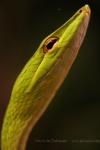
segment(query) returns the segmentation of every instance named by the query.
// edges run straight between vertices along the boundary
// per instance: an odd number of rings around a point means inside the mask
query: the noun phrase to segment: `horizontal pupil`
[[[48,50],[51,49],[58,39],[52,39],[46,46],[46,47]]]

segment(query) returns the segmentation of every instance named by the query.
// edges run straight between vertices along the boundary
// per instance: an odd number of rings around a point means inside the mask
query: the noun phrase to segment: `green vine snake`
[[[44,39],[35,53],[28,62],[25,66],[24,68],[19,75],[14,85],[11,96],[6,113],[5,114],[4,120],[1,133],[1,149],[4,150],[25,150],[26,148],[27,141],[30,133],[32,129],[43,113],[46,109],[49,104],[56,93],[61,84],[64,80],[70,69],[77,55],[79,49],[85,36],[90,18],[91,11],[88,5],[85,5],[76,12],[68,21],[55,31]]]

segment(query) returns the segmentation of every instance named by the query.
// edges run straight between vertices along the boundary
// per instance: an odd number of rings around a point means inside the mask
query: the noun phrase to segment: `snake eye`
[[[43,48],[43,52],[45,53],[50,50],[52,49],[53,45],[57,42],[58,38],[59,37],[50,37],[52,38],[48,38],[45,42]]]

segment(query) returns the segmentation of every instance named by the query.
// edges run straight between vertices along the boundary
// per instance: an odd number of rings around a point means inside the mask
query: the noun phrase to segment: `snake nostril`
[[[79,13],[82,13],[82,9],[81,10],[80,8]]]

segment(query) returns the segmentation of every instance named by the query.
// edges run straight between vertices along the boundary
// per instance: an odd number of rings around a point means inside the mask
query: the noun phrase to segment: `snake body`
[[[25,66],[24,68],[19,75],[14,85],[11,96],[6,113],[5,114],[4,120],[2,128],[1,139],[1,149],[4,150],[25,150],[26,146],[27,140],[32,129],[49,104],[56,93],[61,84],[64,80],[70,69],[77,55],[79,49],[85,36],[90,16],[90,9],[88,5],[86,5],[80,9],[63,25],[54,32],[48,36],[44,39],[35,53],[28,62]]]

